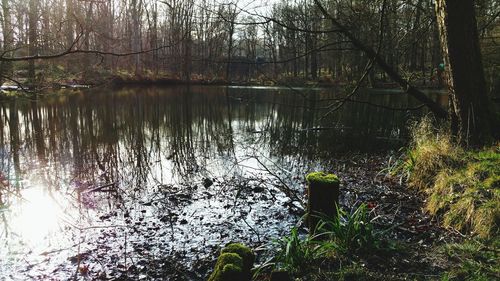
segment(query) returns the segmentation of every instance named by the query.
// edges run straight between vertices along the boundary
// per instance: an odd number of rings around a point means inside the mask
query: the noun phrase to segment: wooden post
[[[309,226],[310,233],[313,233],[319,221],[318,215],[325,215],[329,217],[333,217],[337,215],[337,209],[339,198],[339,191],[340,181],[336,175],[322,172],[314,172],[307,175],[306,178],[308,185],[307,221]]]

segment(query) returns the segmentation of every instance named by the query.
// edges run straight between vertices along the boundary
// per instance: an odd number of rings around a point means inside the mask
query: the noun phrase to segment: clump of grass
[[[424,116],[420,121],[413,122],[410,126],[410,137],[411,141],[408,147],[400,149],[401,156],[394,161],[390,160],[388,168],[382,170],[392,176],[399,176],[401,180],[406,180],[409,186],[420,190],[424,190],[432,186],[440,170],[448,167],[460,165],[463,151],[460,147],[454,144],[452,136],[446,126],[435,126],[435,120],[428,116]]]
[[[459,146],[454,144],[453,139],[448,129],[443,126],[435,126],[433,120],[427,116],[420,121],[413,124],[410,129],[412,142],[411,142],[403,168],[405,170],[409,172],[409,185],[420,190],[424,190],[432,186],[435,181],[437,176],[441,170],[459,166],[462,162],[463,149]]]
[[[333,218],[323,217],[318,224],[317,228],[318,233],[332,243],[332,247],[339,253],[344,254],[352,254],[356,253],[360,250],[367,250],[379,248],[381,240],[380,237],[383,232],[375,230],[370,220],[368,207],[364,204],[362,204],[357,208],[353,209],[350,213],[340,208],[337,208],[337,215]]]
[[[294,274],[301,272],[307,272],[318,260],[327,257],[332,249],[332,245],[327,242],[318,240],[317,241],[318,235],[307,235],[301,236],[297,227],[293,227],[290,232],[291,233],[277,241],[275,246],[276,252],[272,260],[273,264],[272,264],[275,269],[282,269]]]
[[[442,216],[444,225],[462,231],[471,231],[483,238],[491,237],[498,234],[500,221],[500,146],[474,151],[467,151],[453,141],[451,134],[445,128],[434,126],[430,118],[426,117],[412,127],[412,141],[406,154],[392,170],[393,173],[408,173],[408,185],[416,188],[427,194],[428,198],[425,209],[434,215]]]
[[[488,238],[498,234],[500,221],[500,152],[499,147],[477,152],[472,152],[464,153],[463,158],[465,164],[455,169],[448,168],[439,172],[432,188],[428,189],[429,199],[426,205],[426,209],[432,214],[441,214],[443,217],[443,222],[445,226],[453,227],[459,230],[465,231],[469,230],[483,238]]]
[[[335,259],[362,253],[367,254],[371,254],[373,249],[378,249],[381,239],[382,232],[375,231],[369,217],[369,211],[365,204],[361,204],[358,208],[353,209],[350,213],[338,208],[336,217],[328,217],[322,216],[316,228],[312,235],[300,235],[297,227],[292,228],[290,234],[275,242],[275,253],[271,260],[270,264],[275,269],[285,270],[289,272],[293,275],[307,273],[312,268],[322,262]]]

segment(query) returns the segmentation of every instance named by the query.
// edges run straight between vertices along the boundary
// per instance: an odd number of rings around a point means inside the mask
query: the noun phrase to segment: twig
[[[243,222],[256,234],[258,242],[261,243],[261,241],[259,232],[256,231],[255,228],[254,228],[247,222],[245,218],[242,218]],[[250,213],[252,209],[251,205],[249,205],[250,210],[249,208],[248,214],[250,214]]]
[[[116,186],[117,182],[114,182],[100,186],[87,190],[86,190],[82,193],[97,192],[105,192],[116,191],[116,189],[112,190],[113,189],[110,189],[102,190],[107,187],[111,187]]]
[[[1,77],[10,81],[14,82],[23,92],[28,93],[29,93],[29,89],[28,88],[24,88],[24,86],[18,81],[8,76],[2,75],[0,75],[0,77]]]
[[[77,280],[78,276],[78,274],[81,262],[81,257],[80,253],[81,245],[81,239],[79,243],[78,242],[77,257],[77,264],[75,272],[73,278],[73,280]]]
[[[365,67],[365,71],[361,77],[358,81],[355,87],[349,95],[348,95],[343,99],[342,99],[335,104],[335,103],[329,106],[330,107],[337,105],[331,109],[327,112],[320,118],[321,120],[335,111],[341,108],[346,102],[351,100],[351,97],[355,95],[357,93],[366,77],[371,71],[373,69],[374,63],[374,59],[371,59],[367,64]]]
[[[273,172],[256,157],[254,159],[271,175],[277,179],[283,185],[284,191],[285,194],[290,197],[294,197],[290,199],[292,199],[298,202],[303,206],[303,202],[302,201],[292,189],[277,175]]]

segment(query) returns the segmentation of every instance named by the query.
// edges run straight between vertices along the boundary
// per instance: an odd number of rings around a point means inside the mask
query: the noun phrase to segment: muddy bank
[[[108,280],[205,280],[213,266],[220,248],[230,242],[243,242],[253,247],[265,249],[272,241],[288,233],[289,229],[299,221],[304,212],[303,205],[305,185],[302,174],[287,176],[282,171],[273,169],[273,173],[259,172],[254,175],[240,178],[201,178],[189,185],[158,185],[145,195],[139,191],[127,190],[122,182],[103,190],[80,183],[78,187],[83,204],[106,204],[114,206],[108,210],[92,210],[93,223],[67,226],[65,235],[71,242],[68,248],[61,249],[54,245],[38,253],[24,253],[32,257],[25,263],[19,263],[9,270],[18,274],[5,276],[14,280],[35,279],[67,279],[72,277]],[[391,239],[414,244],[414,248],[403,258],[394,256],[387,265],[400,267],[401,273],[439,271],[439,267],[433,271],[431,262],[422,258],[422,253],[431,247],[435,241],[452,238],[433,221],[421,212],[421,198],[396,181],[385,178],[378,173],[387,163],[388,157],[384,155],[366,155],[350,155],[336,161],[320,163],[324,168],[337,173],[342,180],[341,193],[341,205],[347,209],[361,202],[368,203],[376,215],[375,224],[380,228],[395,227],[389,234]],[[267,251],[258,251],[258,262],[263,262]],[[309,170],[311,166],[302,166],[300,170]]]

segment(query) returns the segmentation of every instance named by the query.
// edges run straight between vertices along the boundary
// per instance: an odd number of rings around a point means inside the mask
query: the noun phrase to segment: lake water
[[[34,279],[63,280],[76,276],[94,278],[162,279],[159,267],[165,272],[176,271],[171,280],[202,280],[204,272],[220,246],[232,241],[241,241],[254,245],[263,245],[287,232],[303,213],[304,175],[313,170],[332,170],[331,161],[337,156],[357,152],[379,153],[399,148],[404,142],[408,120],[423,113],[422,109],[404,110],[419,106],[418,102],[397,91],[362,91],[357,99],[330,113],[333,101],[341,96],[338,89],[301,89],[250,87],[179,86],[162,88],[93,89],[88,91],[53,95],[34,101],[23,99],[4,100],[0,109],[0,233],[0,280],[19,280]]]

